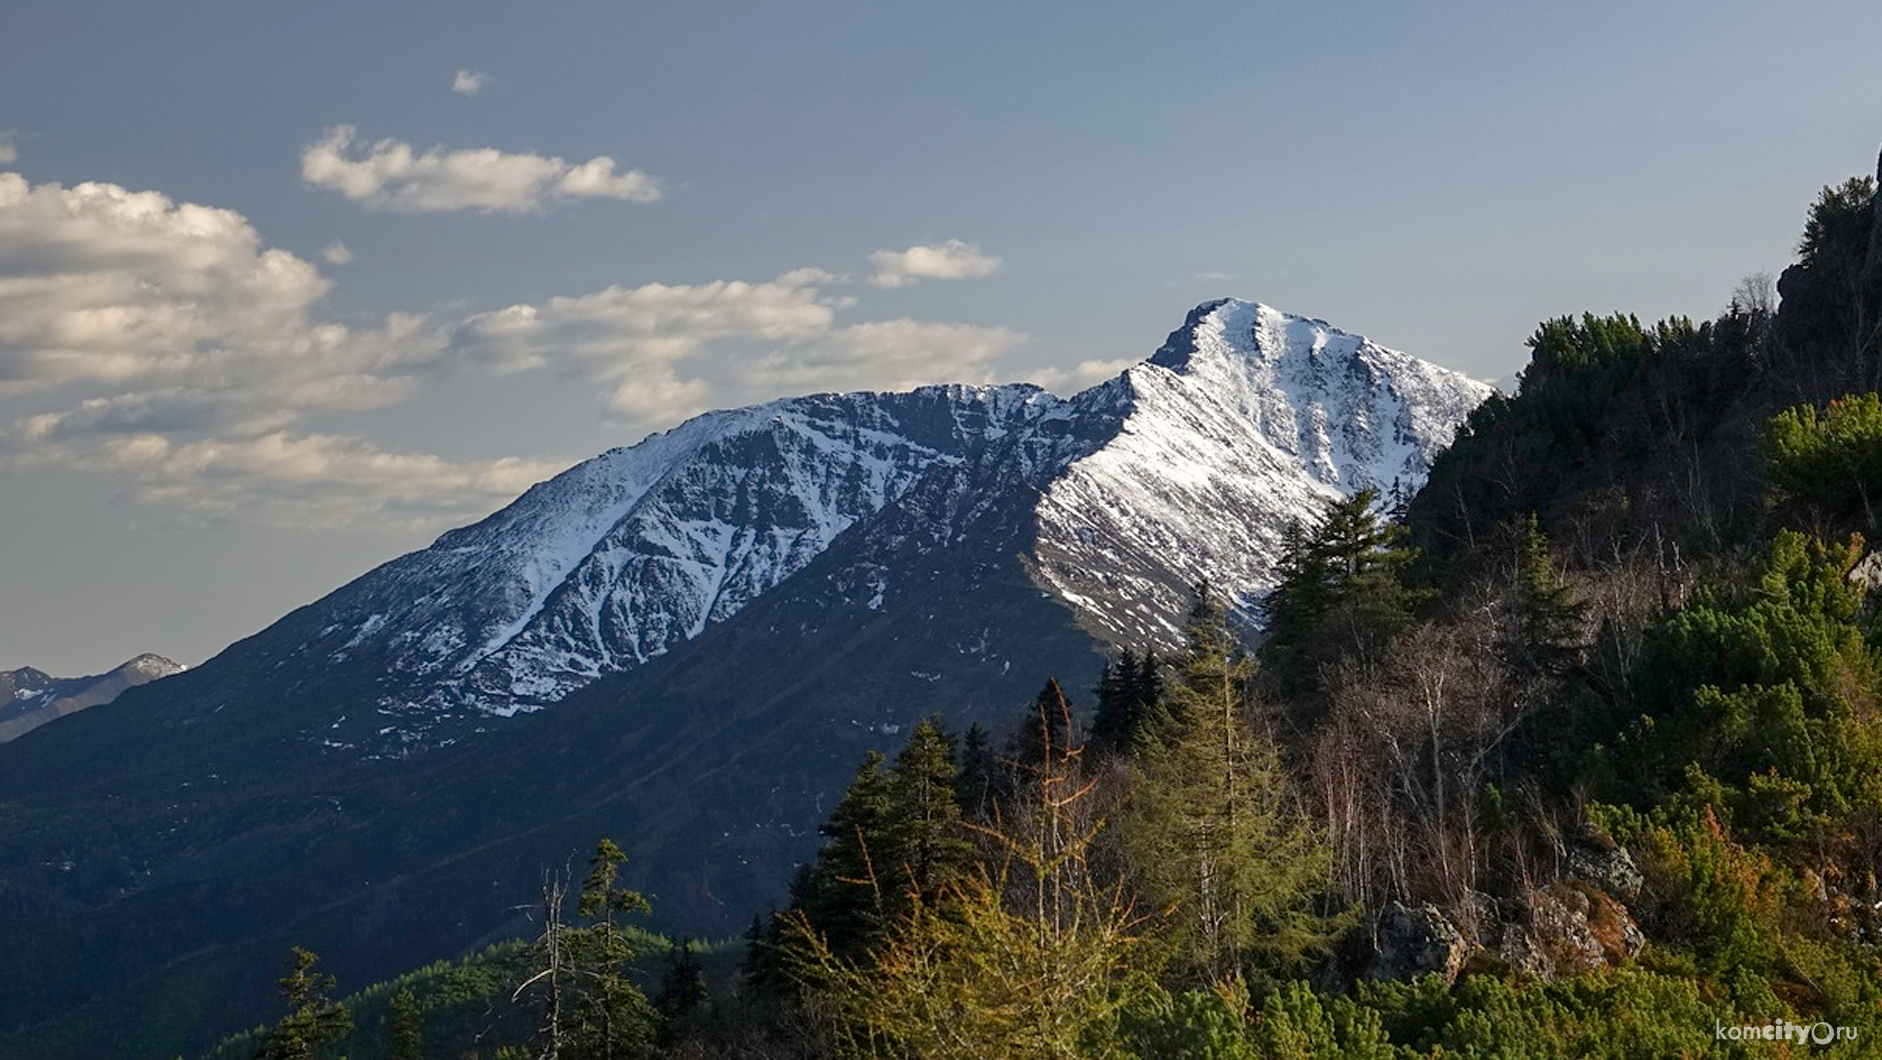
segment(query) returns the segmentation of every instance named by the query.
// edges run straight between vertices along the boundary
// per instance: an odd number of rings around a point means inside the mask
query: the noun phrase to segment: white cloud
[[[328,245],[323,252],[324,259],[329,263],[335,265],[346,265],[354,260],[354,256],[350,249],[343,243],[336,240]]]
[[[800,269],[771,282],[716,281],[693,285],[649,284],[632,288],[614,286],[583,296],[553,298],[540,305],[517,305],[469,318],[454,331],[451,349],[504,369],[530,368],[555,360],[580,362],[595,379],[616,383],[610,405],[637,422],[672,422],[705,408],[713,388],[703,379],[681,380],[675,365],[702,352],[708,344],[731,339],[791,340],[828,333],[835,311],[821,300],[811,281],[824,273]]]
[[[638,428],[665,427],[707,408],[739,405],[807,391],[873,389],[898,390],[931,383],[992,381],[996,362],[1025,339],[1020,333],[1004,328],[899,319],[837,326],[836,313],[848,300],[826,297],[819,288],[838,279],[821,269],[796,269],[766,283],[720,281],[691,285],[649,284],[634,288],[612,287],[588,295],[551,299],[539,305],[519,305],[471,317],[452,332],[451,354],[510,371],[559,363],[610,385],[609,407],[627,423]]]
[[[658,180],[638,169],[616,174],[614,160],[604,155],[573,166],[559,157],[501,152],[490,148],[446,150],[438,146],[419,154],[407,143],[386,138],[371,145],[357,157],[351,157],[355,129],[337,125],[302,152],[302,180],[313,186],[333,189],[372,208],[414,212],[473,210],[484,213],[533,211],[564,197],[606,197],[641,203],[657,201],[661,194]]]
[[[1222,282],[1234,280],[1233,275],[1225,272],[1217,271],[1205,271],[1194,274],[1194,279],[1204,281]]]
[[[309,312],[331,286],[314,265],[278,248],[265,248],[253,227],[239,214],[102,183],[30,185],[18,174],[0,174],[0,387],[16,392],[78,381],[107,382],[129,389],[157,386],[220,390],[265,383],[288,395],[300,383],[350,375],[395,373],[402,362],[428,353],[417,318],[392,317],[381,328],[357,329],[314,321]]]
[[[876,270],[873,282],[881,287],[900,287],[922,278],[943,279],[961,279],[987,276],[998,270],[1002,263],[1000,258],[982,253],[979,248],[956,239],[933,245],[915,245],[900,251],[879,251],[869,257]]]
[[[465,95],[476,95],[491,79],[489,75],[465,69],[459,69],[455,75],[452,86],[454,92]]]
[[[9,164],[18,160],[18,152],[10,134],[0,133],[0,164]]]
[[[377,327],[353,328],[319,321],[311,312],[330,286],[311,263],[267,246],[242,215],[100,183],[30,185],[16,174],[0,174],[0,389],[27,403],[53,401],[67,406],[21,416],[0,428],[0,468],[72,468],[130,476],[140,497],[212,518],[235,515],[299,525],[332,525],[366,518],[431,525],[481,513],[559,467],[559,462],[508,460],[455,462],[432,455],[389,453],[362,439],[293,431],[312,412],[382,408],[405,399],[420,372],[436,370],[445,335],[422,316],[394,315]]]
[[[1080,362],[1070,370],[1049,366],[1037,368],[1020,376],[1056,393],[1068,396],[1113,378],[1123,371],[1139,363],[1141,359],[1128,357],[1115,359],[1088,359]]]
[[[818,268],[795,269],[772,280],[618,286],[475,314],[455,323],[402,313],[365,327],[324,321],[318,309],[331,284],[312,263],[268,245],[243,215],[103,183],[31,185],[18,174],[0,173],[0,395],[22,411],[0,426],[0,469],[49,468],[102,473],[130,481],[135,497],[210,518],[240,517],[286,524],[398,523],[431,528],[481,513],[562,466],[560,460],[455,460],[437,454],[389,452],[367,438],[318,432],[306,422],[312,414],[392,407],[440,373],[465,369],[512,371],[542,368],[596,383],[613,417],[635,428],[663,428],[707,407],[742,404],[810,390],[903,389],[929,382],[986,382],[1024,337],[1010,329],[904,319],[844,324],[837,318],[854,300],[827,290],[844,280]],[[615,180],[611,167],[597,166],[582,179]],[[349,256],[337,242],[323,256],[336,263]]]
[[[441,524],[490,511],[517,496],[530,485],[562,470],[568,462],[511,458],[453,461],[435,455],[388,452],[365,440],[346,436],[273,432],[247,438],[177,441],[158,433],[138,433],[108,438],[86,448],[42,448],[11,462],[16,467],[61,466],[129,476],[140,502],[169,506],[209,520],[231,519],[302,528],[362,525],[434,530]]]

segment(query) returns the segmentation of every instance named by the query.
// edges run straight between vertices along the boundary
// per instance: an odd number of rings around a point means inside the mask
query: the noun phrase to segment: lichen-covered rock
[[[1448,983],[1455,980],[1468,954],[1469,946],[1454,924],[1431,903],[1411,908],[1394,901],[1383,912],[1375,928],[1375,949],[1365,975],[1370,979],[1386,981],[1408,981],[1430,974],[1438,974]]]
[[[1600,850],[1584,845],[1576,845],[1568,851],[1567,866],[1569,875],[1584,880],[1617,899],[1627,901],[1637,898],[1645,881],[1643,875],[1632,857],[1624,847],[1615,846],[1610,849]]]

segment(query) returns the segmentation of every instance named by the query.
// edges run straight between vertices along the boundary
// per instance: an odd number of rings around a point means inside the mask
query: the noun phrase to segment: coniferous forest
[[[1468,1058],[1873,1056],[1882,1038],[1882,627],[1882,345],[1882,199],[1867,176],[1826,188],[1808,209],[1795,260],[1778,278],[1747,278],[1714,320],[1581,314],[1541,322],[1517,394],[1493,397],[1473,414],[1420,493],[1395,510],[1364,492],[1290,532],[1275,592],[1249,610],[1217,595],[1200,570],[1181,646],[1123,645],[1096,688],[1063,687],[1050,673],[1002,732],[932,718],[858,766],[823,827],[823,849],[739,940],[664,939],[636,926],[648,902],[619,882],[634,836],[601,837],[571,870],[549,866],[532,903],[537,934],[340,999],[312,953],[283,954],[281,1020],[220,1046],[219,1057],[576,1058]]]

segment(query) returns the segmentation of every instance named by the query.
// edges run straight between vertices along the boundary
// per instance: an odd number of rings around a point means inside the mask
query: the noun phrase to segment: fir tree
[[[1364,490],[1331,506],[1320,523],[1311,532],[1295,524],[1284,533],[1282,555],[1277,565],[1278,583],[1265,605],[1268,638],[1262,656],[1279,689],[1290,694],[1319,689],[1324,667],[1348,655],[1376,654],[1392,637],[1410,625],[1422,598],[1407,585],[1406,571],[1416,552],[1404,546],[1404,528],[1380,518],[1375,509],[1376,491]]]
[[[617,917],[650,912],[650,905],[640,893],[619,885],[620,871],[627,857],[611,839],[599,841],[580,891],[579,913],[592,924],[570,933],[570,951],[580,975],[581,997],[569,1035],[578,1055],[599,1060],[630,1060],[652,1053],[654,1015],[644,994],[627,976],[627,965],[635,956],[634,944]]]
[[[707,1001],[708,994],[702,963],[690,939],[683,939],[669,945],[660,989],[654,1001],[654,1007],[663,1019],[662,1041],[670,1045],[696,1017]]]
[[[991,818],[994,801],[999,789],[999,770],[997,758],[992,749],[991,737],[985,728],[977,722],[970,725],[963,737],[957,791],[965,820],[983,823]]]
[[[1571,590],[1556,573],[1546,537],[1541,533],[1537,517],[1532,512],[1514,534],[1513,620],[1509,635],[1500,647],[1505,662],[1523,682],[1560,675],[1572,665],[1578,653],[1582,606],[1574,600]]]
[[[1010,754],[1015,763],[1024,769],[1037,770],[1064,758],[1073,745],[1074,722],[1072,705],[1056,679],[1048,680],[1036,698],[1025,720],[1010,741]]]

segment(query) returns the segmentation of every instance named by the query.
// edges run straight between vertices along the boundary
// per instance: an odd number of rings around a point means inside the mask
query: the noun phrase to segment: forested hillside
[[[1002,732],[924,722],[893,757],[867,756],[825,825],[821,856],[798,872],[786,907],[757,915],[739,971],[703,975],[680,954],[637,980],[619,921],[642,904],[615,884],[611,844],[598,849],[585,885],[547,884],[535,942],[488,1004],[528,1014],[527,1027],[469,1043],[423,1015],[453,1011],[419,980],[402,1021],[383,1020],[387,1056],[1220,1058],[1870,1056],[1882,1027],[1882,567],[1869,546],[1882,532],[1882,198],[1866,176],[1826,189],[1809,210],[1796,262],[1776,281],[1749,279],[1714,321],[1582,315],[1542,323],[1518,394],[1482,406],[1401,514],[1364,492],[1292,530],[1257,639],[1200,577],[1183,652],[1166,659],[1126,646],[1095,689],[1065,688],[1042,672],[1038,699]],[[302,1031],[332,1009],[302,992],[284,1029],[263,1037],[273,1056],[331,1056]]]

